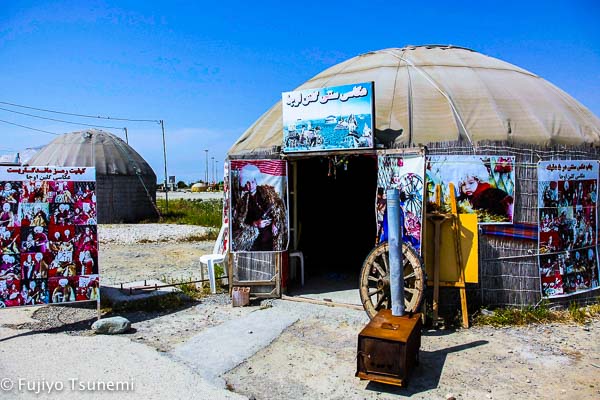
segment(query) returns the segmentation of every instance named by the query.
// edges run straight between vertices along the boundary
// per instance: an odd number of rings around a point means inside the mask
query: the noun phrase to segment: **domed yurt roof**
[[[29,165],[83,166],[95,166],[97,175],[136,175],[138,171],[141,176],[155,176],[154,172],[145,160],[130,146],[120,138],[111,133],[99,130],[93,129],[63,134],[45,146],[27,161]]]
[[[363,54],[333,66],[315,76],[294,90],[300,90],[374,81],[376,137],[381,142],[399,146],[463,140],[472,143],[484,141],[503,141],[544,146],[557,144],[574,145],[589,143],[600,146],[600,119],[572,97],[554,85],[533,73],[498,59],[464,48],[452,46],[430,45],[386,49]],[[264,154],[276,152],[282,141],[282,107],[280,101],[258,119],[237,141],[229,151],[229,155]]]
[[[209,185],[203,182],[199,182],[194,184],[191,187],[191,191],[194,192],[202,192],[207,191]]]

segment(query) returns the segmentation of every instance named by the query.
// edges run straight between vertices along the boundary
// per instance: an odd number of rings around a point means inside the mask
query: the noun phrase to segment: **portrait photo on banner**
[[[232,252],[278,252],[287,250],[289,236],[288,210],[287,197],[287,165],[285,161],[279,160],[230,160],[230,182],[231,194],[230,243]]]
[[[509,224],[513,222],[513,215],[515,196],[515,173],[514,168],[515,156],[467,155],[432,155],[427,158],[426,168],[427,206],[429,212],[437,209],[440,203],[439,211],[446,213],[451,212],[451,198],[448,185],[453,182],[454,188],[454,194],[457,204],[458,212],[462,214],[477,214],[479,224]],[[441,191],[441,199],[436,199],[436,188],[439,184]]]

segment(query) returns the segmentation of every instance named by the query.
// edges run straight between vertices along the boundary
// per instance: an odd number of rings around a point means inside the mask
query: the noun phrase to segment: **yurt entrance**
[[[298,279],[290,280],[288,286],[290,294],[343,303],[360,304],[358,287],[360,270],[364,259],[374,246],[376,231],[375,208],[375,199],[377,179],[377,157],[369,155],[359,156],[336,156],[307,158],[291,162],[292,172],[291,198],[292,246],[301,251],[304,257],[305,282],[302,287]]]

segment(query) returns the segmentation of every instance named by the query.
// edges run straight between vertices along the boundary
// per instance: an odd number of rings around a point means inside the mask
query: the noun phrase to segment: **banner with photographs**
[[[425,161],[424,156],[380,155],[378,159],[378,182],[376,203],[377,223],[377,243],[387,241],[387,214],[386,191],[391,188],[399,189],[401,207],[403,212],[403,241],[412,245],[416,250],[420,251],[423,220],[424,171]]]
[[[357,148],[373,148],[374,117],[373,82],[366,82],[332,87],[309,89],[282,93],[283,141],[283,151],[287,153],[298,152],[346,149]]]
[[[287,197],[287,163],[282,160],[230,160],[231,212],[231,234],[230,243],[232,252],[278,252],[287,250],[289,238],[289,231]]]
[[[426,170],[427,192],[427,207],[429,212],[439,209],[440,212],[447,213],[451,212],[449,183],[454,183],[458,212],[464,214],[477,214],[479,224],[509,224],[513,222],[515,175],[514,168],[515,156],[465,155],[434,155],[428,157]],[[436,185],[441,187],[441,199],[436,199]]]
[[[95,300],[99,299],[98,252],[96,201],[95,168],[85,167],[0,167],[0,258],[0,308],[45,304]]]
[[[597,195],[599,166],[598,161],[561,160],[538,162],[538,189],[539,225],[538,250],[542,293],[544,297],[557,297],[570,295],[598,287],[599,283],[597,244]]]

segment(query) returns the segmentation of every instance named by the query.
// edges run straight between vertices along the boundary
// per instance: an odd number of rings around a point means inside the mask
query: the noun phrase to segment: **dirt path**
[[[392,399],[402,397],[421,399],[445,399],[452,395],[459,399],[600,399],[600,320],[588,326],[553,325],[524,328],[496,329],[488,327],[454,331],[430,331],[423,334],[419,365],[415,370],[407,388],[397,388],[355,379],[357,334],[363,326],[351,324],[311,319],[297,322],[268,347],[225,375],[227,382],[236,392],[259,399],[289,399],[312,398],[343,399]]]
[[[418,399],[448,399],[450,394],[459,399],[600,399],[600,319],[585,325],[569,325],[557,324],[501,329],[477,327],[466,330],[423,331],[419,365],[415,370],[407,388],[398,388],[362,381],[355,377],[357,337],[367,320],[365,312],[339,307],[329,307],[276,300],[271,302],[273,310],[284,316],[294,313],[299,319],[269,345],[223,375],[229,390],[254,399],[393,399],[407,397]],[[166,312],[136,312],[125,314],[133,323],[133,330],[121,338],[163,354],[170,352],[200,333],[228,321],[262,311],[259,304],[241,308],[232,308],[227,294],[208,297],[179,310]],[[199,276],[198,256],[212,250],[212,242],[176,242],[124,244],[110,243],[102,245],[101,262],[103,281],[126,282],[142,279]],[[46,335],[90,336],[89,327],[94,320],[95,310],[75,307],[49,307],[7,310],[1,316],[0,325],[16,333],[32,330]],[[224,398],[230,391],[220,387]],[[3,342],[5,352],[11,341]],[[26,340],[38,340],[33,335]]]
[[[258,399],[342,398],[347,399],[384,399],[408,396],[419,399],[446,399],[448,393],[463,399],[560,399],[600,399],[600,320],[585,326],[560,324],[502,329],[487,327],[453,331],[429,331],[423,333],[419,367],[414,372],[408,388],[396,389],[355,378],[357,337],[366,322],[363,312],[346,309],[338,311],[344,316],[331,318],[322,312],[323,306],[313,305],[310,312],[289,328],[269,346],[223,376],[234,391]],[[212,242],[168,242],[164,243],[123,244],[110,243],[103,246],[103,278],[127,281],[152,278],[199,276],[199,256],[212,250]],[[160,351],[169,351],[202,330],[258,310],[258,306],[233,309],[226,295],[207,298],[203,303],[172,313],[161,315],[131,315],[136,333],[128,336],[134,341],[148,345]],[[283,307],[282,312],[294,306],[291,302],[275,301],[275,307]]]

